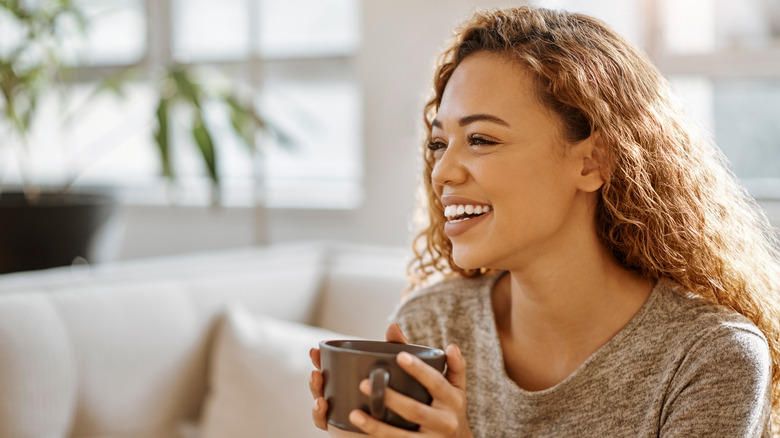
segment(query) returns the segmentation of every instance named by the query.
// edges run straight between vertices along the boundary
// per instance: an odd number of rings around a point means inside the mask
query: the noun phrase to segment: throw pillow
[[[326,435],[314,426],[311,417],[312,398],[308,388],[308,380],[313,367],[309,358],[309,350],[322,340],[353,338],[326,330],[252,313],[241,307],[231,306],[226,312],[221,322],[212,354],[208,393],[201,428],[200,438],[240,438],[277,437],[321,438]]]

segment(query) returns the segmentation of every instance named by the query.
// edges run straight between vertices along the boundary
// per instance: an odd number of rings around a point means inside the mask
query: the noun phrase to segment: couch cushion
[[[42,293],[29,292],[24,294],[4,294],[0,296],[0,437],[28,438],[51,437],[63,437],[68,435],[77,401],[77,376],[76,357],[65,326],[57,313]]]
[[[308,380],[311,372],[314,368],[309,359],[309,349],[318,345],[319,341],[326,339],[341,339],[349,337],[334,332],[251,313],[240,307],[233,307],[227,312],[219,330],[213,354],[207,399],[200,438],[275,438],[279,437],[320,438],[325,434],[314,427],[311,418],[311,408],[313,401],[308,389]]]
[[[173,437],[178,420],[197,413],[206,359],[205,328],[199,321],[191,301],[183,287],[173,282],[155,282],[66,289],[51,295],[51,299],[65,325],[77,357],[79,374],[78,397],[72,433],[76,436],[122,436]],[[29,375],[26,379],[34,379],[36,375]]]

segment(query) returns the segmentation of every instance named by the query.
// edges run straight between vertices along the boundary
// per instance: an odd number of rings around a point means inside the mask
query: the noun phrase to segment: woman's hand
[[[385,397],[385,405],[403,418],[420,425],[419,432],[412,432],[391,426],[375,419],[359,410],[352,411],[349,418],[352,423],[371,436],[387,438],[414,437],[455,437],[460,438],[473,437],[466,419],[466,399],[465,395],[466,377],[466,362],[456,345],[452,344],[446,348],[448,370],[446,376],[413,355],[403,352],[396,357],[400,367],[424,386],[433,398],[432,404],[428,406],[388,388]],[[371,389],[368,380],[364,380],[359,387],[364,394],[369,395]]]
[[[314,404],[312,410],[312,417],[316,427],[323,430],[327,430],[327,403],[323,395],[323,377],[321,371],[320,351],[317,347],[310,350],[310,357],[316,369],[311,374],[309,382],[310,391],[314,399]],[[398,325],[392,322],[387,329],[385,335],[387,342],[408,343],[408,341]]]
[[[326,416],[327,410],[327,403],[323,395],[323,376],[321,372],[320,350],[317,348],[310,349],[310,357],[316,369],[312,371],[309,382],[310,391],[314,399],[314,404],[312,408],[312,418],[316,427],[323,430],[327,430],[327,420]]]

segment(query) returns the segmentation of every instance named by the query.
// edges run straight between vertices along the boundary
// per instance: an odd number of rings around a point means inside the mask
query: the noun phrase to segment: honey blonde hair
[[[776,234],[766,218],[729,169],[724,157],[708,136],[687,122],[670,90],[670,86],[645,55],[602,22],[589,16],[558,11],[524,7],[478,12],[457,31],[451,45],[443,52],[435,71],[433,96],[425,106],[424,116],[428,137],[446,85],[458,63],[476,52],[490,52],[523,65],[536,79],[539,99],[561,118],[564,138],[571,142],[585,139],[597,130],[600,135],[606,183],[602,186],[596,214],[599,237],[619,263],[649,279],[670,278],[697,295],[735,310],[749,319],[767,336],[772,362],[772,391],[773,419],[780,419],[780,264]],[[488,269],[464,270],[453,263],[451,243],[443,232],[444,216],[442,204],[433,191],[431,177],[434,161],[431,151],[423,147],[425,207],[427,218],[413,244],[414,257],[409,267],[412,290],[445,276],[475,277],[488,273]]]

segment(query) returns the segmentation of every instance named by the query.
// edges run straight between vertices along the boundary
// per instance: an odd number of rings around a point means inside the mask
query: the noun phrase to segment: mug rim
[[[379,356],[381,357],[394,358],[402,351],[406,351],[424,359],[428,358],[433,359],[445,356],[445,352],[441,349],[417,344],[405,343],[401,343],[373,340],[337,339],[325,340],[320,342],[320,348],[327,348],[336,351],[353,354]],[[413,347],[412,351],[406,350],[402,350],[395,353],[371,351],[366,351],[343,347],[336,344],[346,342],[372,345],[383,344],[391,344],[402,345],[408,347]],[[420,353],[426,353],[421,356],[417,355]]]

